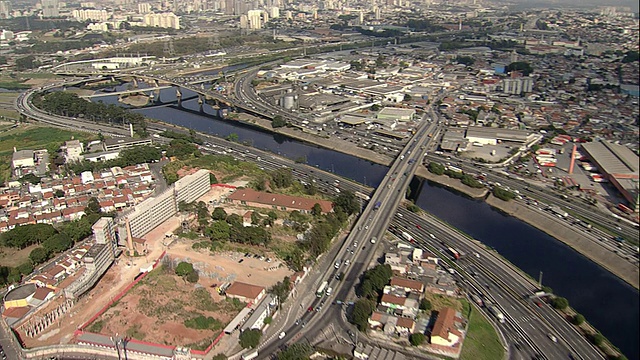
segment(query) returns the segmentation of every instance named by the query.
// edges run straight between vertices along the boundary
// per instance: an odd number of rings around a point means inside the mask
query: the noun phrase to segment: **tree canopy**
[[[239,337],[241,348],[256,348],[259,344],[262,335],[262,331],[257,329],[251,329],[242,332]]]
[[[59,115],[71,117],[81,117],[98,122],[123,125],[132,124],[136,133],[141,136],[147,136],[145,117],[139,113],[129,112],[123,108],[113,104],[108,104],[92,102],[81,98],[75,93],[60,91],[53,91],[38,97],[34,97],[33,101],[35,105],[43,110]]]

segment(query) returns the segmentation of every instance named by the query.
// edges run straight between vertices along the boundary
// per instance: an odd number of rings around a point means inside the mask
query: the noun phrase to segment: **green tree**
[[[428,299],[424,298],[423,298],[420,303],[419,308],[421,310],[428,311],[432,309],[432,305],[430,301]]]
[[[24,275],[28,275],[32,273],[34,269],[34,265],[29,261],[27,261],[17,266],[16,269],[18,271],[22,274]]]
[[[226,360],[229,358],[224,354],[218,354],[214,356],[213,356],[212,360]]]
[[[317,203],[316,202],[312,208],[311,212],[314,217],[320,216],[322,213],[322,208],[320,204]]]
[[[269,292],[276,296],[278,300],[278,306],[280,307],[282,303],[286,300],[291,290],[291,284],[290,279],[287,275],[283,280],[277,283],[270,288]]]
[[[30,252],[29,257],[29,258],[33,264],[40,264],[44,262],[49,259],[49,255],[51,255],[42,247],[36,247]]]
[[[224,241],[229,240],[231,232],[230,226],[227,222],[222,220],[218,220],[213,222],[212,224],[205,229],[204,234],[209,237],[213,241]]]
[[[61,198],[65,196],[65,192],[63,190],[59,189],[55,191],[54,194],[56,198]]]
[[[573,324],[578,325],[578,326],[584,323],[585,322],[585,318],[584,316],[580,314],[575,314],[577,315],[574,315],[572,320]]]
[[[247,348],[254,348],[258,346],[261,338],[262,334],[261,330],[251,329],[252,330],[247,330],[241,333],[239,337],[241,347],[246,349]]]
[[[313,347],[307,343],[295,343],[286,348],[286,350],[279,352],[277,356],[277,360],[306,360],[310,358],[314,351]]]
[[[444,165],[434,162],[430,162],[428,166],[428,170],[436,175],[443,175],[445,171],[445,169]]]
[[[213,173],[209,173],[210,183],[211,184],[215,184],[219,183],[218,179],[216,177]]]
[[[597,346],[601,346],[604,342],[605,340],[605,338],[602,334],[598,333],[597,333],[593,335],[592,334],[591,339],[592,343]]]
[[[360,299],[355,302],[353,310],[350,321],[357,326],[359,330],[364,332],[368,327],[368,319],[372,314],[375,307],[375,303],[367,299]]]
[[[87,205],[84,210],[85,214],[98,214],[102,212],[101,207],[98,201],[95,197],[91,197],[88,202]]]
[[[511,200],[515,198],[515,194],[514,193],[507,190],[498,186],[494,186],[493,191],[493,195],[499,199],[504,200],[502,201],[507,201]]]
[[[192,264],[187,262],[180,262],[175,269],[175,274],[179,276],[184,277],[193,272],[194,272],[194,269]]]
[[[196,283],[199,281],[199,277],[198,273],[194,270],[186,275],[185,277],[186,281],[190,282],[191,283]]]
[[[211,216],[213,220],[225,220],[227,216],[227,214],[223,207],[215,207],[213,212]]]
[[[508,65],[504,70],[508,73],[513,71],[517,71],[522,72],[523,75],[526,76],[530,75],[534,70],[528,62],[520,61],[518,62],[514,62]]]
[[[412,100],[412,96],[409,94],[405,94],[403,100],[403,101],[408,102]]]
[[[272,121],[272,127],[274,128],[278,128],[286,126],[286,120],[283,119],[281,115],[275,115]]]
[[[409,340],[412,346],[418,346],[424,343],[425,339],[425,338],[424,334],[420,333],[414,333],[409,336]]]
[[[553,299],[552,302],[553,307],[557,309],[562,310],[566,309],[569,305],[568,300],[565,298],[561,297],[557,297]]]
[[[238,134],[234,133],[230,133],[226,138],[228,140],[232,142],[237,142],[239,141],[239,137]]]
[[[349,215],[359,212],[360,208],[359,202],[357,198],[353,192],[346,190],[344,190],[334,199],[333,204],[334,202],[334,207],[339,208],[345,213]]]

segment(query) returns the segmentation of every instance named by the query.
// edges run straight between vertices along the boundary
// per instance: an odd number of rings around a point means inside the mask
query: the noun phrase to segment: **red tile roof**
[[[294,209],[310,211],[317,202],[320,205],[324,213],[331,212],[333,208],[333,203],[330,201],[313,199],[280,194],[275,194],[263,192],[259,192],[252,189],[239,189],[229,196],[228,199],[236,201],[242,201],[256,203],[266,205],[271,205],[279,207],[285,207],[288,209]]]
[[[258,286],[240,282],[234,282],[226,291],[227,294],[236,296],[240,296],[244,297],[248,299],[256,299],[265,288],[261,286]]]
[[[445,339],[449,339],[449,332],[454,329],[454,322],[456,311],[452,308],[446,307],[441,309],[436,320],[432,331],[430,336],[438,336]]]

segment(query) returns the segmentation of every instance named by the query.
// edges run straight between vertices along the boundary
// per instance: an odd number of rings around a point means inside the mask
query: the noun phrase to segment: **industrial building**
[[[151,138],[134,138],[126,137],[124,138],[113,138],[104,140],[103,145],[104,151],[110,151],[119,150],[132,147],[144,145],[152,145],[152,141]]]
[[[504,141],[526,143],[534,139],[536,135],[528,131],[522,130],[487,127],[468,127],[465,138],[472,143],[478,143],[486,145],[497,145],[500,141]]]
[[[297,210],[306,213],[311,213],[315,204],[319,204],[323,213],[328,213],[333,211],[333,204],[331,201],[308,198],[280,194],[276,194],[256,191],[252,189],[247,188],[237,190],[227,198],[229,202],[242,205],[256,207],[282,210],[283,211],[290,211]]]
[[[638,212],[640,207],[639,178],[639,157],[631,150],[624,146],[604,141],[598,142],[585,143],[581,146],[586,156],[599,168],[607,180],[616,187],[616,188],[629,204],[628,207]]]

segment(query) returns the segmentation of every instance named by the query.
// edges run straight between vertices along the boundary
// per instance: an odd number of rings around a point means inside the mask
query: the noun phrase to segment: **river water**
[[[484,202],[473,200],[435,185],[425,182],[416,201],[417,205],[495,249],[503,256],[524,271],[537,279],[540,271],[544,272],[543,283],[553,288],[555,293],[568,299],[572,307],[585,316],[587,320],[623,351],[629,359],[639,359],[640,353],[637,340],[640,334],[640,304],[638,291],[599,266],[548,235],[517,219],[505,215],[493,209]],[[148,117],[224,137],[235,132],[241,141],[292,159],[304,157],[309,164],[371,186],[377,186],[389,168],[354,157],[249,127],[237,122],[218,119],[198,112],[199,106],[196,99],[182,103],[187,112],[173,107],[160,107],[137,110]],[[176,100],[175,89],[166,89],[161,92],[162,102]],[[94,99],[110,103],[117,103],[116,96],[107,96]],[[196,94],[183,90],[183,98],[188,98]],[[205,105],[204,112],[211,115],[215,110]]]

